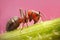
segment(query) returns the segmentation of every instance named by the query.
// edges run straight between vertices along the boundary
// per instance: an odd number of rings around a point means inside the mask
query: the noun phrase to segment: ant
[[[21,23],[23,23],[23,27],[21,28],[23,28],[25,23],[26,23],[28,28],[28,24],[27,24],[29,20],[30,23],[33,19],[35,25],[38,21],[41,15],[40,16],[40,11],[31,10],[27,10],[27,12],[25,9],[25,16],[22,9],[19,9],[21,17],[20,19],[20,17],[16,17],[10,18],[11,19],[7,22],[6,31],[11,31],[17,29]]]

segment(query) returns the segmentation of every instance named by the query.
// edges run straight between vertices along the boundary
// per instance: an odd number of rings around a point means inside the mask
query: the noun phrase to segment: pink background
[[[5,31],[5,27],[7,20],[11,17],[15,16],[19,16],[19,10],[17,9],[21,8],[25,10],[26,9],[30,9],[37,10],[41,11],[45,16],[46,14],[46,19],[51,19],[60,17],[60,0],[0,0],[0,33],[3,33]]]

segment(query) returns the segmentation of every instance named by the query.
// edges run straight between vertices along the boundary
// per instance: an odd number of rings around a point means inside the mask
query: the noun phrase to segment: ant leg
[[[34,20],[34,24],[38,23],[36,22],[39,22]]]
[[[26,24],[28,28],[28,23],[26,23]]]
[[[21,30],[24,28],[24,24],[26,23],[22,23]]]
[[[42,23],[43,21],[41,16],[39,22]]]

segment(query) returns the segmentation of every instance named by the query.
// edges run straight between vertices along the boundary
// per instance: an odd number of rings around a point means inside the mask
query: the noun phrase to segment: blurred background
[[[40,11],[45,15],[47,20],[48,20],[60,17],[60,0],[0,0],[0,33],[4,33],[5,31],[6,24],[9,19],[14,16],[16,16],[20,17],[19,10],[19,8],[22,8],[24,10],[31,9],[35,10]]]

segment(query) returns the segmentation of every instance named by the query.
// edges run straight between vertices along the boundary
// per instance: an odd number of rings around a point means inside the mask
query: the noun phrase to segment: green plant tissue
[[[34,25],[27,27],[29,28],[25,28],[22,30],[18,29],[20,30],[16,30],[9,32],[7,32],[0,36],[0,40],[60,40],[60,18],[56,18],[58,19],[49,20],[49,21],[42,22],[38,24],[32,24]]]

